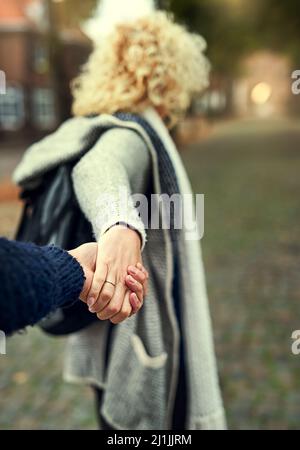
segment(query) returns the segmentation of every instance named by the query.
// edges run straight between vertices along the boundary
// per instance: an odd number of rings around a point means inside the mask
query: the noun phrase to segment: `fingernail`
[[[89,306],[89,311],[92,313],[97,313],[97,308],[95,304],[93,305],[90,307]]]
[[[136,283],[135,279],[131,276],[129,276],[128,279],[130,283],[135,284]]]
[[[92,307],[95,302],[95,298],[93,297],[89,297],[87,301],[87,304],[89,308]]]
[[[131,298],[132,303],[134,304],[134,308],[138,308],[138,300],[136,296],[137,295],[133,295]]]
[[[137,274],[138,272],[136,268],[134,267],[130,267],[129,271],[134,274]]]

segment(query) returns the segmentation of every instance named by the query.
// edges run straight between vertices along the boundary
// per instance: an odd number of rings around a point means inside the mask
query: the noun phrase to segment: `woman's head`
[[[99,114],[106,113],[112,114],[119,111],[139,113],[150,106],[155,107],[171,127],[185,114],[193,96],[206,88],[208,84],[209,64],[203,53],[206,47],[205,42],[201,36],[189,33],[185,28],[175,23],[170,16],[163,12],[156,12],[134,22],[117,26],[113,32],[96,46],[80,76],[74,80],[72,87],[74,96],[73,111],[75,115]]]

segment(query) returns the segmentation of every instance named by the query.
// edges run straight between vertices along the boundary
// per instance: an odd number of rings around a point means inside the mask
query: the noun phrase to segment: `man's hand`
[[[87,243],[80,246],[75,249],[67,252],[72,256],[78,261],[82,268],[84,272],[85,278],[85,282],[82,290],[80,295],[80,299],[86,303],[87,296],[91,286],[95,270],[96,264],[97,255],[98,247],[97,243]]]

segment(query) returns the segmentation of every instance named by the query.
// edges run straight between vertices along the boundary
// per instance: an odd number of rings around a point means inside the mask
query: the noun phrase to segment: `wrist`
[[[79,263],[78,259],[76,257],[76,249],[72,249],[74,250],[70,250],[66,251],[69,255]]]
[[[85,276],[83,268],[75,256],[76,254],[74,250],[70,251],[66,251],[54,246],[44,247],[46,249],[47,253],[55,262],[54,268],[57,275],[57,288],[59,292],[59,303],[57,306],[64,304],[69,301],[74,301],[78,299],[85,282]]]
[[[117,223],[113,225],[109,228],[106,230],[105,234],[111,231],[118,230],[122,230],[123,232],[127,232],[128,237],[129,236],[132,236],[138,242],[141,248],[143,245],[143,239],[139,231],[131,226],[124,222],[117,222]]]

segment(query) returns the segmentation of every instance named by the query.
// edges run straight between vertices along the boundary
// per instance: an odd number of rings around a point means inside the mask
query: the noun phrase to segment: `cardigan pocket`
[[[223,407],[221,405],[212,412],[201,417],[192,418],[191,425],[190,429],[195,430],[226,430],[227,428],[225,412]]]
[[[162,367],[166,364],[167,358],[167,354],[168,353],[164,352],[159,355],[154,357],[149,355],[146,351],[145,347],[141,339],[138,335],[134,334],[131,338],[131,341],[132,347],[139,361],[143,366],[154,369],[158,369]]]
[[[126,348],[122,348],[122,353],[118,352],[118,358],[113,356],[117,353],[112,351],[112,357],[108,370],[101,414],[105,420],[112,428],[122,430],[164,429],[165,424],[168,387],[167,366],[167,354],[163,353],[157,356],[151,356],[147,353],[144,345],[140,337],[134,334],[128,337]]]

